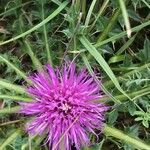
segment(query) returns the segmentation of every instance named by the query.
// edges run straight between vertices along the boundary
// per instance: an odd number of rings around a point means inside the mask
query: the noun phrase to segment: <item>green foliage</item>
[[[18,129],[24,130],[24,122],[15,123],[11,122],[17,119],[24,120],[24,116],[12,114],[19,109],[17,101],[21,98],[24,102],[32,100],[27,95],[24,88],[26,84],[31,84],[26,77],[34,71],[43,69],[42,65],[48,63],[52,64],[54,68],[58,65],[60,66],[68,59],[77,61],[78,67],[86,66],[92,76],[95,69],[98,74],[95,79],[98,83],[103,82],[102,89],[106,96],[104,99],[110,107],[109,111],[106,116],[106,123],[112,126],[109,130],[100,135],[98,143],[89,147],[82,148],[85,150],[100,150],[115,149],[134,150],[142,144],[147,150],[149,146],[139,140],[139,137],[146,141],[150,141],[149,127],[150,121],[150,41],[149,32],[150,18],[149,11],[150,7],[149,0],[132,0],[120,1],[108,0],[104,1],[100,0],[91,0],[93,1],[79,0],[66,1],[60,0],[29,0],[31,1],[23,0],[6,0],[4,1],[0,0],[0,65],[0,140],[0,144],[4,150],[15,150],[38,149],[47,150],[47,146],[41,146],[44,141],[44,137],[29,137]],[[120,128],[121,132],[113,127]],[[6,135],[3,132],[9,130]],[[6,125],[1,126],[4,122]],[[25,79],[28,83],[24,82]]]

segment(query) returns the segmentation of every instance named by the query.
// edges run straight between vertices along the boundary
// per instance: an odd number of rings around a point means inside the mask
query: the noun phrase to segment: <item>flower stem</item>
[[[113,127],[111,127],[105,124],[103,131],[106,136],[111,136],[119,139],[122,140],[127,143],[132,145],[138,149],[150,150],[150,145],[147,144],[143,141],[139,139],[134,138],[128,135]]]

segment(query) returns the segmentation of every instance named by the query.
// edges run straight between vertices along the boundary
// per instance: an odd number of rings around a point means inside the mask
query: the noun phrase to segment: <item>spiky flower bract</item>
[[[27,129],[28,133],[33,135],[37,135],[47,134],[47,141],[49,145],[50,150],[57,150],[63,149],[67,150],[71,150],[72,144],[78,150],[80,150],[82,146],[86,146],[90,144],[89,133],[92,133],[96,135],[95,130],[101,131],[103,124],[105,111],[109,108],[102,103],[96,103],[92,101],[98,99],[102,98],[102,93],[98,84],[94,80],[88,73],[86,69],[82,69],[82,70],[78,72],[74,63],[68,66],[66,64],[63,70],[59,71],[59,69],[54,70],[50,65],[46,65],[44,72],[39,72],[30,77],[32,84],[27,89],[28,93],[32,96],[33,100],[32,102],[26,103],[23,102],[19,104],[22,106],[20,112],[33,117],[31,121],[27,123]]]

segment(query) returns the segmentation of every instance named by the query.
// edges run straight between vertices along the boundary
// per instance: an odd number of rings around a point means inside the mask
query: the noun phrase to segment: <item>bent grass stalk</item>
[[[119,91],[131,100],[131,98],[124,92],[120,86],[118,81],[111,69],[105,60],[97,50],[86,38],[86,37],[83,36],[79,38],[80,41],[89,52],[95,59],[106,73],[114,84]]]
[[[3,42],[0,42],[0,46],[3,45],[5,45],[6,44],[14,41],[27,35],[41,27],[45,24],[51,20],[56,16],[67,6],[68,2],[69,1],[63,1],[65,2],[61,3],[61,5],[51,14],[45,19],[41,22],[32,28],[25,32],[17,36]]]
[[[105,125],[103,131],[106,136],[109,136],[114,137],[118,139],[122,140],[127,143],[132,145],[133,146],[138,149],[149,150],[150,150],[150,145],[147,144],[143,141],[139,139],[134,138],[128,135],[117,129],[113,127],[111,127],[106,124]]]
[[[103,45],[116,40],[125,36],[126,36],[127,32],[125,31],[123,32],[122,32],[105,40],[100,42],[98,42],[93,46],[96,48],[97,48]],[[150,25],[150,21],[149,21],[142,23],[142,24],[135,27],[131,28],[132,32],[136,32],[140,30],[145,27]]]

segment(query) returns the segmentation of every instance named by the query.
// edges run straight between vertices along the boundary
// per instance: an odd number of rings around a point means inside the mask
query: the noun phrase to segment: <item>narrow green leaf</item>
[[[44,23],[43,28],[43,29],[45,44],[46,49],[47,59],[48,63],[51,64],[52,67],[52,61],[51,54],[50,50],[51,51],[49,46],[47,34],[46,26]],[[41,5],[42,9],[42,19],[44,20],[45,19],[44,8],[43,0],[41,0],[41,3],[42,7]]]
[[[132,29],[131,31],[130,23],[129,19],[128,14],[124,0],[119,0],[120,7],[122,11],[122,13],[124,20],[126,28],[128,39],[131,35]]]
[[[13,69],[14,69],[17,74],[19,75],[25,80],[29,83],[31,83],[31,81],[27,79],[27,77],[24,72],[19,69],[13,64],[6,59],[1,55],[0,54],[0,59]]]
[[[6,114],[17,113],[17,110],[18,112],[21,107],[19,106],[14,106],[16,107],[6,108],[0,109],[0,114]]]
[[[92,30],[100,16],[104,13],[105,9],[106,9],[109,2],[109,0],[105,0],[102,5],[97,15],[96,14],[96,18],[90,27],[89,26],[88,32],[90,32]]]
[[[117,79],[107,63],[101,55],[95,48],[85,37],[81,37],[80,40],[81,42],[89,52],[96,60],[100,65],[106,73],[110,78],[118,90],[129,98],[126,94],[121,88]]]
[[[93,0],[91,4],[88,12],[86,18],[85,23],[85,27],[87,27],[90,21],[91,15],[97,0]]]
[[[26,2],[19,5],[4,12],[0,14],[0,16],[3,16],[15,10],[28,4],[32,2],[33,1],[28,1],[30,2]]]
[[[33,51],[32,50],[32,49],[28,40],[26,40],[28,39],[24,40],[25,45],[27,50],[27,52],[29,55],[35,67],[38,71],[43,71],[43,69],[42,65],[35,55]]]
[[[0,95],[0,99],[5,99],[14,100],[21,101],[30,102],[34,99],[31,98],[18,96],[8,95]]]
[[[114,36],[112,36],[112,37],[100,42],[98,42],[93,46],[96,48],[100,47],[101,46],[110,42],[112,42],[125,36],[127,33],[125,30],[124,32],[122,32]],[[146,22],[141,24],[141,25],[136,26],[136,27],[131,28],[132,32],[135,32],[140,30],[145,27],[150,25],[150,20]]]
[[[121,76],[117,77],[118,81],[120,82],[124,81],[122,79],[127,77],[137,72],[139,72],[146,69],[150,67],[150,63],[146,64],[145,64],[139,67],[134,68],[134,70],[128,72]],[[104,84],[105,87],[110,88],[114,85],[111,83],[113,83],[110,79],[108,82],[107,80]]]
[[[125,58],[125,56],[123,55],[114,55],[116,56],[111,57],[108,62],[109,64],[119,62],[124,60]]]
[[[145,0],[140,0],[147,6],[150,10],[150,3],[149,3]],[[148,1],[149,1],[150,0],[148,0]]]
[[[15,91],[19,93],[26,93],[25,87],[24,89],[22,86],[21,86],[10,83],[7,81],[3,79],[0,79],[0,86],[6,88],[6,89]]]
[[[19,136],[21,131],[19,129],[17,130],[12,134],[1,144],[0,149],[0,150],[4,150],[7,145],[11,144],[11,142],[13,142],[17,137],[18,136]]]
[[[139,139],[137,139],[128,135],[117,129],[113,127],[111,127],[107,125],[105,125],[103,129],[104,134],[107,136],[111,136],[119,139],[122,140],[128,144],[130,144],[134,146],[135,148],[140,149],[146,150],[150,150],[150,145],[147,144],[143,141]]]
[[[105,27],[103,31],[98,38],[98,39],[96,43],[100,43],[102,41],[106,38],[108,34],[111,30],[116,22],[118,17],[119,17],[120,13],[120,8],[116,10],[108,23]]]
[[[91,75],[92,76],[93,76],[96,81],[101,87],[103,91],[108,97],[109,98],[116,103],[120,103],[118,99],[112,95],[111,96],[111,92],[110,94],[109,92],[102,83],[100,84],[99,82],[98,78],[96,77],[94,73],[88,60],[86,56],[84,55],[86,54],[82,54],[82,58],[84,62],[84,63],[86,66],[88,70]],[[106,96],[105,98],[101,98],[99,101],[100,103],[102,99],[102,101],[106,100]]]
[[[27,35],[41,27],[45,24],[51,20],[56,16],[65,8],[68,3],[68,1],[64,1],[56,10],[45,19],[41,22],[32,28],[25,32],[21,34],[6,41],[2,42],[0,42],[0,45],[3,45],[11,42],[23,37]]]
[[[133,42],[134,41],[137,34],[136,34],[128,40],[116,53],[116,55],[119,55],[129,47]]]

